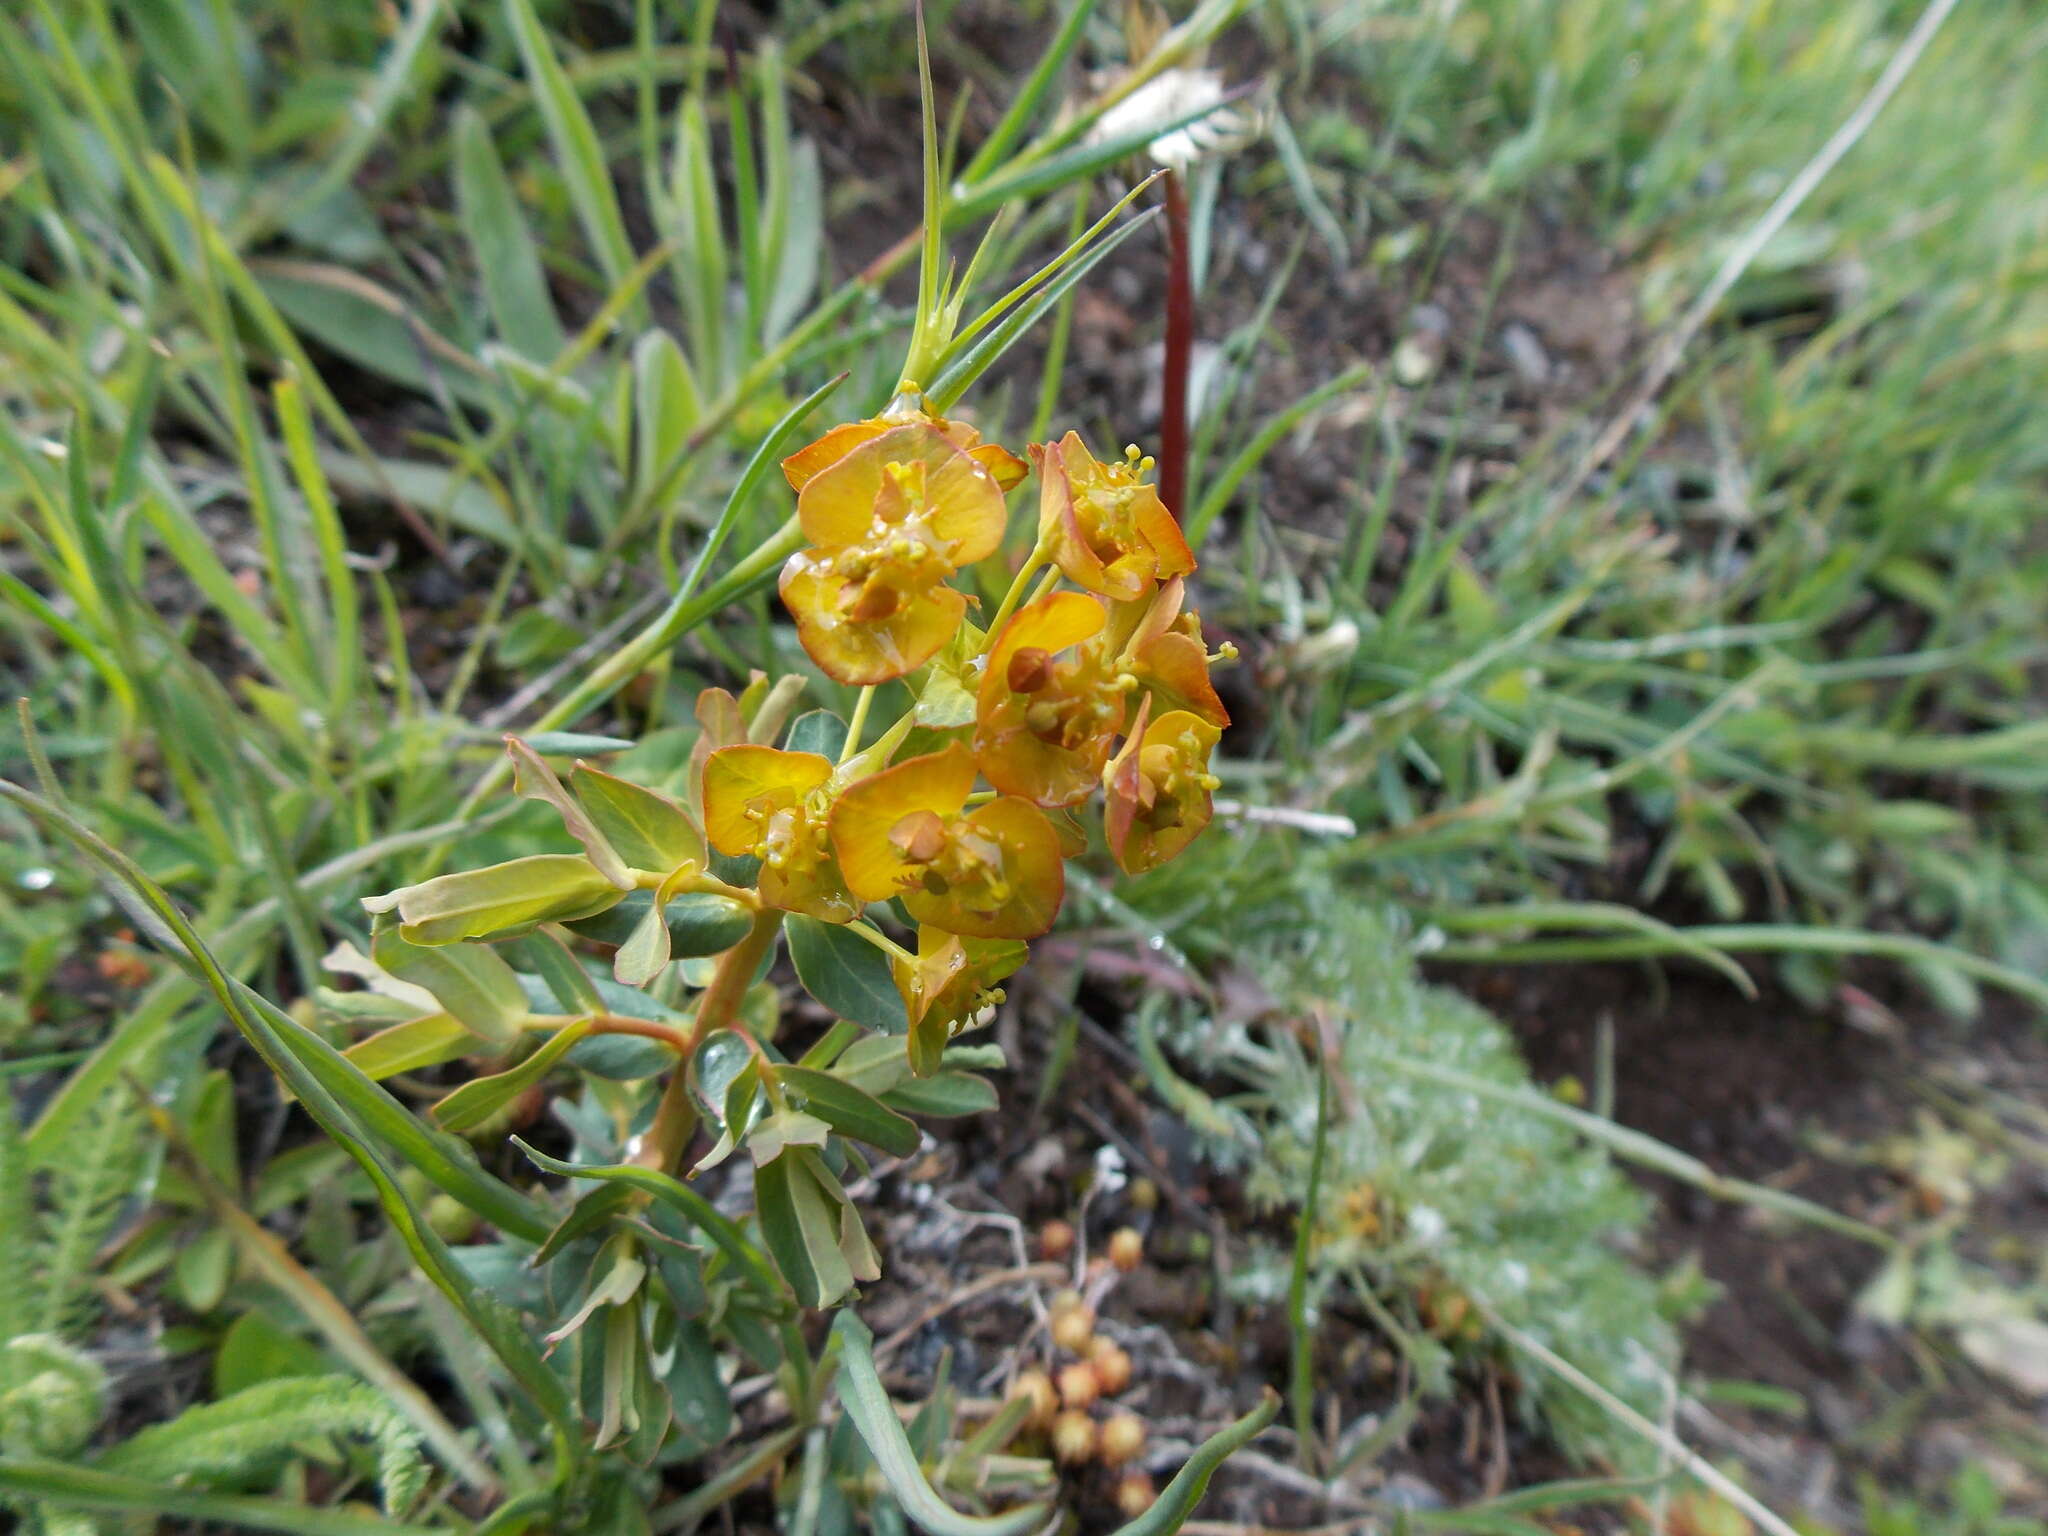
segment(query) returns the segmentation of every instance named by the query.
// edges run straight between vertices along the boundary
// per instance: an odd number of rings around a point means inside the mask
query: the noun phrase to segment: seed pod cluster
[[[1149,1430],[1143,1416],[1113,1401],[1130,1387],[1134,1373],[1131,1355],[1113,1339],[1097,1332],[1097,1310],[1079,1291],[1063,1289],[1049,1298],[1047,1328],[1054,1349],[1051,1361],[1020,1371],[1008,1394],[1029,1404],[1020,1427],[1073,1476],[1100,1466],[1105,1481],[1095,1486],[1099,1495],[1126,1521],[1148,1510],[1157,1492],[1141,1465]],[[1127,1227],[1114,1234],[1107,1245],[1108,1266],[1126,1273],[1143,1260],[1142,1238]],[[1076,1235],[1065,1222],[1053,1222],[1040,1229],[1041,1251],[1070,1252]]]

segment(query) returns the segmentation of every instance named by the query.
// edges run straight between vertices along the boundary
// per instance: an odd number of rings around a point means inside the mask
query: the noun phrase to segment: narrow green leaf
[[[566,1394],[510,1311],[474,1286],[400,1184],[395,1171],[353,1112],[328,1091],[332,1080],[375,1117],[376,1129],[404,1148],[410,1161],[435,1182],[509,1231],[531,1231],[536,1242],[547,1230],[526,1199],[470,1165],[466,1168],[400,1106],[323,1041],[228,974],[173,901],[135,863],[58,807],[2,779],[0,795],[68,839],[111,877],[108,885],[140,928],[169,955],[188,964],[267,1063],[284,1078],[322,1129],[349,1151],[375,1188],[379,1202],[419,1266],[493,1350],[576,1457]]]
[[[883,952],[846,928],[794,913],[784,921],[790,955],[801,984],[816,1000],[836,1016],[884,1033],[902,1035],[908,1028],[907,1010]]]
[[[575,86],[562,65],[529,0],[505,0],[506,14],[526,68],[553,152],[586,235],[606,277],[615,285],[622,282],[635,262],[599,138]]]
[[[698,958],[722,953],[745,937],[753,920],[748,909],[730,898],[707,892],[686,892],[671,898],[665,908],[673,958]],[[622,945],[628,941],[652,905],[653,892],[633,892],[603,912],[566,924],[577,935],[603,944]]]
[[[535,855],[494,866],[442,876],[377,897],[364,899],[364,907],[375,915],[397,910],[404,939],[415,945],[447,944],[464,939],[505,935],[551,921],[570,922],[602,911],[620,901],[622,891],[587,859],[576,855]]]
[[[443,1129],[459,1133],[478,1127],[542,1077],[591,1029],[591,1020],[579,1019],[555,1032],[545,1043],[517,1065],[507,1071],[465,1083],[433,1105],[433,1116]]]
[[[554,310],[539,255],[484,118],[466,103],[456,111],[454,125],[456,211],[469,241],[486,300],[499,336],[514,349],[543,364],[554,361],[566,345],[566,336]]]
[[[786,1092],[801,1100],[805,1108],[840,1133],[868,1143],[898,1157],[908,1156],[917,1151],[923,1136],[916,1124],[851,1084],[828,1073],[799,1066],[783,1066],[774,1074]]]
[[[58,1462],[0,1456],[0,1492],[62,1506],[129,1514],[145,1518],[174,1518],[217,1523],[239,1528],[283,1532],[290,1536],[446,1536],[446,1527],[421,1525],[342,1509],[312,1507],[298,1501],[206,1492]]]
[[[1278,1394],[1267,1387],[1258,1406],[1199,1446],[1144,1515],[1120,1528],[1115,1536],[1172,1536],[1185,1524],[1199,1503],[1211,1477],[1224,1460],[1272,1423],[1282,1405]]]
[[[662,903],[657,895],[625,943],[619,947],[614,958],[614,977],[620,984],[637,988],[646,987],[666,969],[671,957],[671,937]]]
[[[666,331],[648,331],[635,344],[632,355],[634,449],[634,489],[636,497],[653,495],[666,466],[683,456],[692,430],[702,415],[702,403],[695,378],[680,347]]]
[[[597,1014],[607,1010],[593,978],[553,929],[544,927],[515,942],[516,956],[525,967],[540,977],[548,992],[563,1011],[578,1014]]]
[[[576,796],[572,796],[544,760],[524,742],[509,734],[505,739],[507,750],[514,767],[514,788],[516,793],[548,804],[561,816],[566,830],[581,844],[590,863],[611,883],[623,892],[634,888],[634,882],[623,860]]]
[[[1017,143],[1060,76],[1066,62],[1078,44],[1095,9],[1097,0],[1074,0],[1061,25],[999,121],[958,178],[962,184],[971,185],[999,165]]]
[[[500,1048],[515,1039],[528,1011],[524,990],[510,966],[489,946],[465,942],[431,946],[409,943],[396,926],[383,926],[373,937],[372,960],[394,978],[425,988],[447,1013],[478,1037]]]
[[[1012,309],[1000,322],[976,338],[971,345],[946,365],[926,394],[933,408],[943,411],[952,405],[1068,292],[1111,252],[1160,215],[1156,207],[1138,215],[1104,238],[1045,285],[1031,298]]]
[[[992,1083],[977,1075],[956,1071],[942,1071],[934,1076],[904,1082],[881,1096],[881,1102],[898,1110],[935,1118],[955,1118],[993,1111],[1001,1101]]]
[[[849,1310],[840,1312],[832,1329],[841,1346],[841,1368],[837,1382],[840,1398],[894,1498],[906,1515],[930,1536],[1022,1536],[1044,1522],[1048,1511],[1044,1503],[1027,1504],[993,1517],[966,1516],[947,1505],[934,1490],[918,1462],[907,1435],[884,1388],[872,1356],[872,1332]]]
[[[808,1149],[794,1146],[755,1170],[756,1211],[766,1243],[800,1303],[811,1308],[831,1307],[851,1289],[856,1278],[839,1243],[840,1211],[819,1179]]]
[[[477,1036],[446,1012],[422,1016],[394,1025],[353,1044],[341,1054],[370,1079],[377,1080],[454,1060],[477,1049]]]
[[[578,761],[570,772],[570,786],[602,836],[629,866],[664,873],[688,862],[703,867],[707,854],[702,834],[685,808],[669,797]]]
[[[757,1292],[769,1300],[784,1301],[785,1292],[776,1275],[737,1225],[717,1211],[704,1197],[669,1175],[637,1165],[582,1165],[567,1162],[542,1154],[517,1137],[510,1138],[529,1159],[545,1171],[578,1179],[617,1180],[645,1191],[666,1204],[702,1232],[751,1279]]]

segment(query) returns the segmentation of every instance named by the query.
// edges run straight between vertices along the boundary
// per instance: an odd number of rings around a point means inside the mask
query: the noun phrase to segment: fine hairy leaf
[[[380,1488],[386,1510],[402,1514],[423,1488],[427,1473],[416,1430],[375,1388],[346,1376],[282,1377],[254,1385],[219,1401],[196,1405],[168,1422],[149,1426],[109,1451],[97,1464],[105,1470],[151,1480],[223,1484],[286,1458],[295,1446],[316,1436],[349,1436],[370,1439],[378,1453]]]

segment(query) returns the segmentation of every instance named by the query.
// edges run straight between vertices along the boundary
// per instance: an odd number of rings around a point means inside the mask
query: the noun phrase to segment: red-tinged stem
[[[1189,246],[1189,211],[1181,174],[1169,168],[1163,176],[1169,261],[1158,478],[1159,493],[1168,510],[1177,517],[1182,514],[1187,478],[1188,440],[1188,391],[1195,317]]]
[[[748,935],[721,956],[711,982],[701,994],[682,1054],[674,1068],[636,1162],[661,1171],[674,1171],[696,1126],[696,1113],[687,1088],[688,1069],[696,1048],[710,1032],[733,1023],[763,955],[773,946],[784,918],[781,910],[765,909],[757,913]]]

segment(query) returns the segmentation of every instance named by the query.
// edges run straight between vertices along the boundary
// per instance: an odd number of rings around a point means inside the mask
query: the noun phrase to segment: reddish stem
[[[721,957],[711,982],[700,996],[694,1018],[638,1157],[640,1165],[670,1172],[679,1161],[696,1126],[696,1112],[687,1088],[690,1059],[706,1035],[733,1022],[763,955],[774,943],[785,914],[773,908],[759,911],[748,934]]]
[[[1163,177],[1169,262],[1158,478],[1159,493],[1168,510],[1179,517],[1186,489],[1188,446],[1188,393],[1195,314],[1189,247],[1189,211],[1184,187],[1179,172],[1168,168]]]

